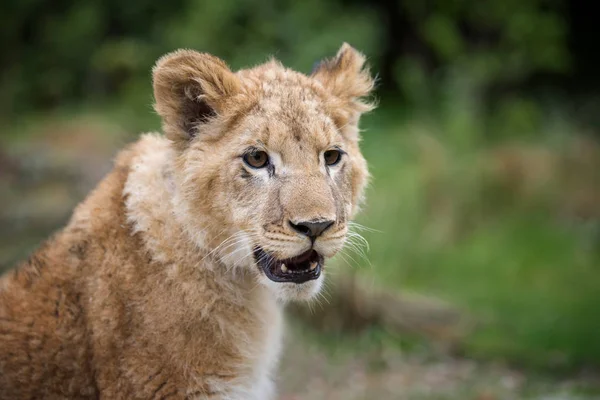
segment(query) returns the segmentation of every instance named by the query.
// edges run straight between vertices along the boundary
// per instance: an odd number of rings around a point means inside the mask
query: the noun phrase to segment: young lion
[[[273,372],[281,349],[283,303],[288,301],[309,299],[319,292],[324,276],[324,262],[343,247],[350,219],[358,209],[367,177],[366,163],[359,150],[358,120],[361,114],[373,107],[362,99],[374,88],[362,55],[345,43],[335,57],[320,63],[310,77],[287,69],[276,61],[233,73],[219,58],[185,49],[161,57],[153,70],[155,109],[162,118],[165,137],[149,133],[118,155],[113,170],[75,211],[70,223],[22,265],[0,280],[0,399],[249,399],[264,400],[274,398]]]

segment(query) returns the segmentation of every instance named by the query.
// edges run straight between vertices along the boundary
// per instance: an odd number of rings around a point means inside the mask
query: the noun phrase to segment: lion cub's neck
[[[128,177],[123,190],[124,194],[127,219],[135,233],[140,235],[147,250],[155,261],[176,268],[192,268],[200,272],[205,271],[225,282],[239,286],[255,287],[255,282],[244,274],[233,274],[226,265],[223,265],[211,255],[211,248],[202,246],[203,232],[191,232],[186,225],[187,214],[185,213],[172,171],[177,152],[170,146],[170,142],[162,136],[149,134],[143,136],[135,146],[135,156],[132,158]]]
[[[197,262],[202,259],[207,251],[192,244],[183,224],[179,220],[177,206],[178,194],[171,168],[176,156],[167,139],[157,135],[148,134],[142,137],[135,145],[135,155],[132,159],[129,168],[129,174],[123,190],[124,194],[127,218],[132,227],[134,233],[141,236],[148,252],[152,255],[155,261],[168,264],[186,264]]]
[[[176,218],[175,199],[177,192],[173,179],[171,167],[176,155],[166,139],[157,135],[148,134],[142,137],[135,145],[135,155],[132,159],[127,180],[124,187],[125,202],[127,218],[133,229],[133,233],[140,234],[148,250],[152,255],[154,260],[164,263],[179,263],[185,260],[189,262],[198,258],[202,253],[201,249],[194,248],[186,239],[186,234],[183,227]]]

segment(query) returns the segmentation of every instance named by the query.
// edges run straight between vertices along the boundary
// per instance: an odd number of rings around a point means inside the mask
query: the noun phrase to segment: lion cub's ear
[[[338,117],[344,120],[339,122],[342,124],[348,123],[347,118],[356,118],[362,113],[370,110],[374,108],[373,104],[363,99],[371,93],[374,87],[374,80],[371,76],[368,67],[365,66],[365,56],[346,43],[344,43],[334,58],[323,60],[316,66],[311,75],[315,79],[319,80],[325,88],[341,101]]]
[[[208,54],[189,50],[179,50],[168,54],[159,59],[153,69],[153,85],[155,101],[155,109],[162,118],[164,133],[171,139],[175,141],[187,141],[196,135],[201,124],[221,111],[225,100],[239,92],[241,86],[239,80],[223,61],[218,58]]]

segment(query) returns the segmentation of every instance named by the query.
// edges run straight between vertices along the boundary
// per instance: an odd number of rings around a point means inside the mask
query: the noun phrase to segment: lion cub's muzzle
[[[324,258],[314,250],[311,249],[295,257],[280,260],[267,253],[260,247],[254,248],[254,256],[258,265],[269,279],[275,282],[290,282],[300,284],[312,280],[318,279],[321,274]]]
[[[261,248],[257,246],[254,250],[254,254],[257,265],[261,268],[267,277],[274,282],[291,282],[300,284],[312,280],[318,279],[322,272],[324,257],[312,248],[296,256],[285,259],[278,259]],[[329,228],[334,225],[335,221],[327,219],[314,219],[305,221],[295,221],[289,220],[288,223],[291,230],[300,235],[309,238],[313,246],[316,239],[324,233]]]

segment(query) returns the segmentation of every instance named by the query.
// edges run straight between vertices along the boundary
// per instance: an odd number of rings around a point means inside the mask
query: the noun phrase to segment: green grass
[[[370,243],[369,259],[372,266],[361,268],[362,273],[374,276],[383,285],[400,290],[410,290],[443,298],[464,310],[475,321],[472,333],[463,343],[466,354],[484,358],[494,358],[542,368],[570,368],[585,364],[600,365],[600,310],[600,251],[588,245],[591,239],[584,237],[572,226],[567,226],[552,205],[556,203],[557,191],[543,191],[535,198],[522,198],[490,180],[480,166],[484,145],[463,146],[452,134],[445,136],[447,125],[442,121],[423,123],[422,119],[392,118],[389,110],[382,115],[367,118],[363,147],[374,177],[368,196],[368,204],[358,222],[383,232],[361,232]],[[539,145],[551,148],[551,135],[539,134],[536,139]],[[465,125],[466,129],[477,129],[477,123]],[[589,182],[598,189],[600,181]]]

